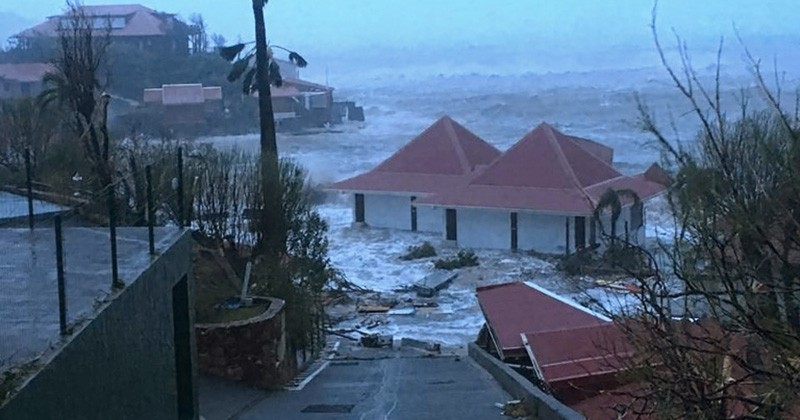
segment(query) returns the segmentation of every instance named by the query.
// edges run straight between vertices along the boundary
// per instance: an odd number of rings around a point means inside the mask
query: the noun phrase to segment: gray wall
[[[389,228],[406,230],[410,230],[411,224],[410,196],[390,195],[364,194],[365,222],[368,226],[379,228]]]
[[[475,209],[459,208],[457,211],[457,242],[459,246],[465,248],[510,249],[511,244],[510,221],[510,212],[506,210],[482,209]]]
[[[444,209],[439,207],[421,206],[417,206],[417,230],[421,232],[440,233],[444,233],[445,220]]]
[[[191,239],[187,231],[171,248],[163,252],[138,280],[124,279],[129,286],[97,315],[95,319],[74,333],[70,342],[10,401],[0,409],[0,420],[77,419],[178,419],[172,301],[172,287],[184,277],[189,279],[189,291],[192,296],[191,263]],[[196,414],[196,390],[194,401]]]

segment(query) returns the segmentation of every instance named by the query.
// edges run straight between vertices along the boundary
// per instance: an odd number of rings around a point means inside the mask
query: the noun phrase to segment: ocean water
[[[594,139],[615,149],[615,166],[624,173],[638,173],[662,158],[652,135],[641,131],[639,104],[645,104],[671,141],[690,144],[700,125],[688,101],[681,95],[652,54],[639,55],[634,62],[625,61],[625,54],[617,54],[593,70],[590,60],[574,59],[569,69],[548,70],[530,71],[518,61],[505,65],[472,62],[460,66],[457,60],[443,63],[370,66],[362,63],[334,76],[337,100],[353,100],[365,108],[366,122],[336,125],[331,132],[307,135],[278,134],[279,154],[303,163],[315,183],[330,183],[369,170],[446,113],[500,150],[505,150],[540,123],[547,122],[568,134]],[[440,308],[432,313],[393,317],[373,331],[421,339],[435,339],[454,346],[473,339],[483,321],[474,293],[475,286],[513,280],[528,280],[582,303],[592,298],[615,308],[626,298],[596,287],[590,280],[564,279],[549,264],[529,256],[477,250],[482,267],[467,280],[458,280],[440,296]],[[437,243],[435,236],[395,231],[351,228],[352,212],[348,196],[335,195],[317,209],[330,223],[330,258],[353,283],[384,293],[419,280],[434,269],[431,261],[404,262],[397,259],[407,247],[427,240]],[[721,95],[725,111],[737,113],[742,91],[751,94],[750,108],[763,106],[745,62],[732,59],[723,66]],[[647,236],[669,240],[676,228],[665,200],[657,200],[647,208]],[[203,139],[222,149],[231,147],[258,152],[257,134]],[[714,80],[713,54],[705,54],[697,74],[701,81],[710,85]],[[785,72],[779,79],[785,86],[797,86],[796,78]],[[342,327],[352,326],[361,321],[357,318]]]

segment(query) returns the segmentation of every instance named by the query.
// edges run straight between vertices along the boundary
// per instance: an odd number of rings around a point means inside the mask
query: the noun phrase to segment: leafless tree
[[[91,164],[93,171],[92,183],[97,191],[111,185],[114,173],[111,156],[111,141],[107,126],[107,110],[109,99],[104,93],[103,74],[107,52],[110,42],[110,25],[103,28],[95,28],[93,19],[87,15],[82,7],[76,3],[68,3],[69,8],[63,19],[59,20],[56,56],[52,62],[54,70],[45,76],[45,82],[49,87],[40,94],[44,105],[55,103],[63,107],[75,133],[81,140],[86,158]]]
[[[642,127],[654,137],[675,177],[668,198],[678,229],[671,243],[662,243],[659,250],[667,258],[657,259],[651,254],[655,276],[637,279],[640,290],[635,308],[609,311],[635,349],[636,357],[629,359],[627,378],[634,385],[627,390],[631,414],[662,418],[795,418],[800,410],[800,320],[798,293],[800,286],[800,224],[797,217],[800,211],[800,124],[781,106],[779,88],[769,89],[758,62],[748,55],[763,103],[763,110],[752,110],[747,98],[740,98],[741,113],[733,117],[725,113],[720,65],[722,43],[718,51],[716,72],[709,87],[692,66],[687,47],[678,39],[680,63],[678,69],[668,62],[656,31],[654,10],[652,28],[657,50],[669,76],[699,122],[700,130],[693,143],[678,141],[667,136],[646,104],[640,103]]]

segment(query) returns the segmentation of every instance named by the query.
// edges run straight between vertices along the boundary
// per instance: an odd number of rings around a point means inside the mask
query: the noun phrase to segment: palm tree
[[[637,206],[641,205],[641,200],[639,196],[634,190],[627,189],[614,190],[610,188],[600,196],[593,213],[593,218],[601,227],[601,231],[604,231],[601,220],[601,216],[606,209],[610,209],[611,213],[610,234],[610,239],[612,246],[615,242],[617,237],[617,222],[622,212],[623,200],[629,198],[633,201],[633,205]]]
[[[273,48],[288,51],[290,61],[299,67],[305,67],[308,63],[297,53],[276,45],[268,45],[266,38],[266,30],[263,10],[268,0],[252,0],[252,5],[255,23],[255,47],[245,54],[241,54],[248,43],[241,43],[219,49],[220,55],[228,61],[234,61],[227,79],[232,82],[242,78],[244,94],[248,95],[255,91],[258,92],[260,129],[261,171],[263,194],[263,210],[259,221],[263,242],[256,246],[256,252],[265,254],[272,257],[278,257],[286,252],[286,227],[281,225],[281,218],[283,203],[278,185],[280,173],[270,85],[282,86],[282,80],[279,64],[273,59]]]

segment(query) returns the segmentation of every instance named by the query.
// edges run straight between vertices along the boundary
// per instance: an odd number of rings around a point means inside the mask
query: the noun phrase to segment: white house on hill
[[[599,199],[607,190],[632,190],[642,201],[622,200],[622,211],[617,223],[616,234],[634,243],[642,243],[644,239],[644,202],[665,191],[666,187],[658,182],[663,179],[663,172],[655,164],[644,173],[633,176],[625,176],[612,167],[613,150],[596,142],[563,134],[546,124],[541,124],[489,165],[474,176],[455,187],[441,188],[438,193],[418,198],[417,207],[445,208],[444,238],[466,248],[481,248],[533,250],[545,253],[572,252],[600,241],[601,231],[592,216]],[[601,219],[603,230],[606,234],[610,231],[610,214],[606,213]]]
[[[444,229],[444,210],[435,206],[416,207],[416,200],[465,185],[470,177],[500,156],[501,152],[450,118],[444,116],[403,147],[372,170],[349,179],[330,185],[328,189],[352,193],[354,197],[354,222],[374,227],[441,233]]]

